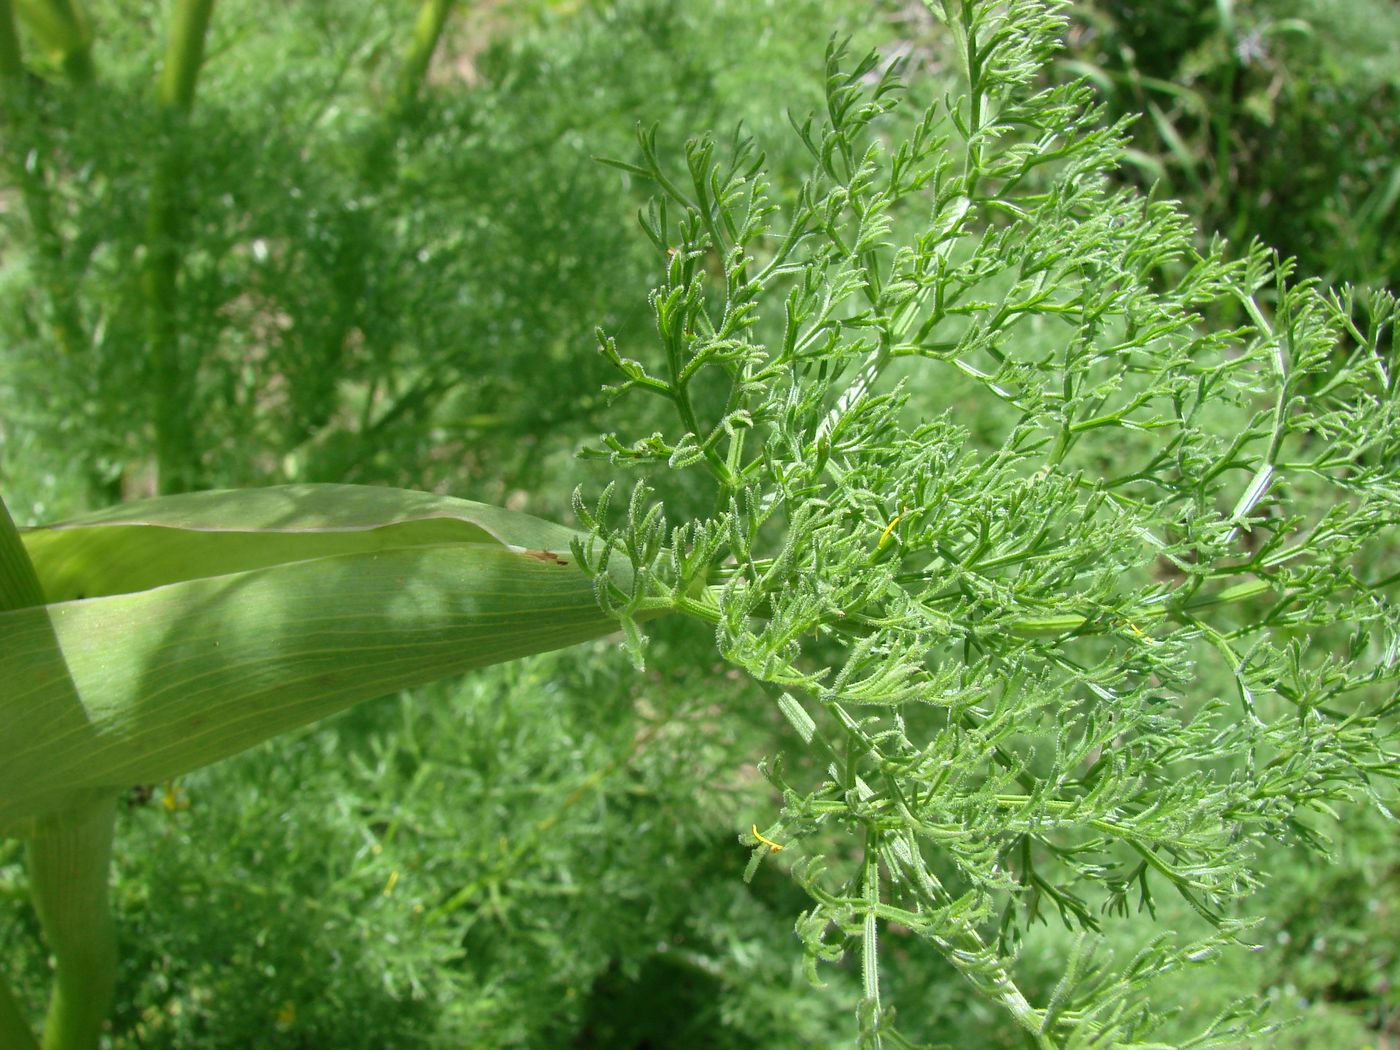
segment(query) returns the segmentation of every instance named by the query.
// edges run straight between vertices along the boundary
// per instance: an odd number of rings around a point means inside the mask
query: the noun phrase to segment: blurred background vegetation
[[[607,368],[594,349],[594,326],[644,340],[658,254],[635,225],[645,191],[594,157],[634,157],[636,123],[655,124],[675,156],[686,137],[744,126],[763,145],[778,193],[795,184],[806,162],[786,119],[820,104],[823,47],[832,33],[903,59],[916,94],[944,90],[945,43],[919,4],[854,0],[643,0],[458,4],[421,83],[404,81],[415,7],[364,0],[218,3],[195,105],[176,120],[155,94],[168,6],[153,0],[92,0],[90,70],[26,35],[26,85],[7,88],[0,213],[0,485],[18,521],[41,521],[163,489],[342,480],[440,490],[566,521],[569,491],[603,476],[574,454],[605,425]],[[746,887],[740,835],[777,808],[756,763],[783,750],[787,724],[755,688],[715,665],[711,638],[691,624],[660,625],[642,677],[610,643],[534,659],[367,706],[131,801],[119,828],[116,897],[124,954],[113,1047],[812,1047],[849,1045],[860,974],[828,967],[826,990],[807,985],[792,924],[805,899],[771,863]],[[1400,11],[1388,0],[1100,0],[1074,4],[1068,46],[1052,76],[1091,78],[1111,118],[1140,112],[1123,178],[1185,201],[1204,233],[1268,242],[1312,277],[1394,287],[1400,264]],[[1238,995],[1258,994],[1293,1021],[1274,1046],[1400,1047],[1400,853],[1394,824],[1364,811],[1337,814],[1332,863],[1281,850],[1257,906],[1261,951],[1173,989],[1186,1032]],[[934,1044],[1016,1048],[1023,1037],[949,972],[889,935],[886,970],[903,1027]],[[46,977],[15,844],[0,847],[0,951],[27,1006],[38,1015]],[[180,275],[165,318],[175,361],[163,371],[149,350],[151,252],[173,248],[151,235],[151,186],[170,192]],[[1026,944],[1026,966],[1050,982],[1072,936],[1051,924]],[[915,402],[948,408],[956,390],[915,389]]]

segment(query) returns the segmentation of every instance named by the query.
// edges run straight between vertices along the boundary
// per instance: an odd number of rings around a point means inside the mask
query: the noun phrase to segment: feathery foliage
[[[756,143],[692,141],[679,166],[644,132],[641,163],[616,162],[657,189],[641,220],[662,261],[653,340],[599,338],[627,397],[653,396],[675,409],[669,430],[609,436],[593,454],[648,473],[625,507],[575,498],[593,539],[577,549],[641,661],[640,613],[672,608],[712,625],[719,654],[757,680],[792,725],[791,748],[763,765],[784,804],[754,836],[750,874],[767,858],[784,861],[812,901],[797,925],[813,964],[858,953],[865,983],[859,1023],[867,1045],[902,1045],[882,983],[881,937],[913,933],[1045,1046],[1150,1046],[1159,1017],[1144,989],[1157,977],[1249,941],[1238,903],[1256,887],[1259,846],[1280,838],[1320,847],[1311,819],[1336,800],[1382,799],[1397,771],[1393,750],[1400,633],[1393,556],[1400,501],[1400,417],[1390,343],[1397,303],[1288,283],[1288,269],[1256,248],[1235,259],[1219,244],[1199,254],[1180,210],[1109,183],[1125,145],[1121,127],[1104,127],[1083,84],[1043,86],[1041,70],[1063,30],[1060,4],[947,0],[930,7],[956,39],[966,91],[927,105],[904,95],[896,66],[829,50],[826,113],[794,125],[811,158],[811,174],[787,200],[770,190]],[[1017,951],[1027,927],[1051,914],[1084,933],[1052,992],[1034,1001],[1017,985]],[[1106,959],[1099,931],[1175,893],[1206,922],[1200,936],[1157,931],[1133,958]],[[1190,1045],[1219,1045],[1254,1028],[1247,1008],[1223,1014]],[[633,587],[619,590],[601,571],[619,559],[631,564]],[[1203,326],[1205,308],[1235,327]]]
[[[1267,978],[1188,984],[1193,968],[1256,938],[1250,912],[1295,935],[1298,968],[1260,952],[1270,983],[1322,963],[1303,949],[1321,921],[1271,888],[1249,899],[1289,845],[1326,851],[1333,803],[1362,802],[1380,840],[1394,779],[1400,447],[1394,376],[1395,299],[1290,284],[1290,269],[1258,249],[1205,248],[1182,210],[1117,187],[1132,146],[1086,88],[1044,74],[1070,10],[1055,0],[947,0],[874,9],[902,20],[899,64],[832,46],[821,115],[774,128],[783,105],[808,106],[799,56],[854,4],[545,3],[492,43],[455,40],[451,76],[404,91],[393,60],[407,21],[382,4],[219,5],[197,105],[177,120],[148,99],[163,6],[93,4],[94,24],[25,66],[3,46],[14,243],[5,253],[3,468],[37,500],[78,482],[103,503],[169,470],[180,486],[316,479],[392,482],[544,507],[582,480],[576,511],[593,536],[576,550],[645,676],[599,646],[500,668],[394,706],[372,705],[194,774],[117,823],[115,898],[126,956],[110,1031],[115,1045],[512,1045],[821,1046],[850,1042],[835,1016],[853,1000],[864,1045],[1231,1046],[1275,1020],[1228,1000]],[[0,987],[0,1023],[18,1031],[36,1014],[49,969],[31,909],[0,915],[14,997]],[[1300,898],[1333,894],[1360,910],[1355,840],[1334,879],[1285,871]],[[561,480],[563,454],[605,415],[596,389],[609,368],[620,376],[609,436]],[[617,132],[638,111],[668,118],[610,171],[582,152],[626,153]],[[671,160],[674,130],[731,125],[742,115],[749,133],[699,139]],[[0,844],[0,896],[21,899],[17,844]],[[637,288],[649,253],[661,265],[649,337]],[[638,185],[657,194],[631,239],[623,221]],[[802,984],[785,921],[796,922],[817,993]],[[1386,978],[1360,953],[1337,984]],[[736,879],[736,828],[750,850],[747,889]],[[602,321],[602,356],[582,362],[590,324]],[[642,475],[625,506],[605,480]],[[151,247],[179,250],[173,271],[149,264]]]

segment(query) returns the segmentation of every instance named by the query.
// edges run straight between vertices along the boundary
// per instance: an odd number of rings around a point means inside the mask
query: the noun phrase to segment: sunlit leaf
[[[50,597],[70,598],[0,616],[0,828],[54,807],[79,794],[166,779],[376,696],[459,672],[604,636],[617,628],[595,603],[593,583],[570,562],[569,530],[525,515],[422,493],[343,486],[297,486],[241,492],[194,494],[134,504],[70,523],[26,532],[24,539]]]

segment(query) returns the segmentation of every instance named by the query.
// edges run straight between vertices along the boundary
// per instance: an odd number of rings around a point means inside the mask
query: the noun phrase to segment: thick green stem
[[[146,226],[146,255],[143,276],[147,339],[152,360],[156,454],[160,489],[164,494],[188,491],[196,482],[198,454],[194,434],[193,378],[181,356],[178,281],[181,258],[181,189],[183,181],[182,144],[204,54],[204,43],[214,0],[177,0],[171,19],[170,35],[156,98],[166,115],[166,133],[152,178]]]
[[[54,986],[44,1031],[43,1050],[94,1050],[113,1002],[117,969],[116,933],[108,896],[109,867],[116,810],[115,800],[107,796],[49,819],[27,843],[31,895],[55,964]]]
[[[177,315],[179,304],[177,283],[180,261],[178,244],[180,211],[178,191],[182,173],[176,131],[173,125],[152,177],[146,227],[146,255],[143,276],[147,341],[152,363],[156,457],[160,491],[166,494],[186,491],[194,484],[194,437],[189,394],[190,378],[180,356],[180,328]]]
[[[186,113],[192,108],[199,72],[203,62],[206,35],[215,0],[178,0],[172,13],[169,38],[157,96],[163,106]]]
[[[395,101],[398,108],[403,108],[413,101],[426,74],[454,0],[424,0],[419,10],[411,40],[400,71]]]

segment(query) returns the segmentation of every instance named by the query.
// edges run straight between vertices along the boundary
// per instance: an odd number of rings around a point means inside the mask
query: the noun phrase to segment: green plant
[[[1388,346],[1397,304],[1383,292],[1367,299],[1364,329],[1347,294],[1293,285],[1261,250],[1229,262],[1218,245],[1201,257],[1179,212],[1107,184],[1125,146],[1120,128],[1102,129],[1083,85],[1036,86],[1062,23],[1052,8],[951,1],[936,7],[960,54],[967,95],[898,121],[899,83],[873,56],[851,68],[829,56],[827,121],[799,124],[814,174],[787,208],[769,200],[755,147],[693,142],[677,175],[644,135],[644,163],[623,165],[660,189],[642,222],[667,264],[653,297],[658,345],[635,352],[602,339],[629,395],[658,397],[676,410],[675,426],[639,440],[610,437],[598,455],[686,479],[666,479],[673,513],[639,485],[623,515],[576,502],[596,541],[578,551],[592,571],[630,564],[633,588],[600,583],[599,600],[622,617],[673,609],[712,624],[719,654],[765,684],[795,731],[794,752],[766,766],[784,805],[751,839],[756,867],[779,841],[814,903],[798,925],[814,963],[858,951],[866,987],[859,1018],[865,1040],[899,1039],[882,996],[878,932],[888,924],[913,932],[1012,1015],[1038,1045],[1141,1045],[1156,1026],[1140,986],[1248,938],[1234,907],[1256,885],[1255,851],[1278,836],[1317,844],[1307,815],[1333,801],[1372,797],[1392,776],[1397,651],[1394,554],[1400,429]],[[1178,894],[1204,922],[1200,940],[1145,935],[1135,958],[1108,964],[1094,950],[1099,927],[1153,904],[1163,889]],[[1022,933],[1049,911],[1083,932],[1051,988],[1022,989],[1013,968]],[[1198,313],[1218,301],[1242,311],[1242,328],[1203,332]],[[1227,1013],[1189,1045],[1241,1037],[1248,1019]],[[999,427],[975,444],[958,424],[964,414],[985,418],[998,405]],[[954,410],[912,366],[939,370],[963,397]],[[1233,687],[1198,689],[1212,664]],[[712,510],[696,512],[695,491],[707,489]]]
[[[765,859],[787,869],[812,902],[798,923],[810,966],[858,955],[860,1039],[874,1047],[928,1039],[932,1026],[905,996],[896,1028],[891,997],[922,948],[1003,1010],[1025,1041],[1044,1046],[1223,1045],[1258,1027],[1248,1003],[1177,1034],[1152,987],[1248,938],[1239,905],[1256,885],[1259,850],[1275,838],[1321,845],[1312,814],[1354,798],[1383,802],[1392,761],[1398,638],[1394,527],[1400,502],[1400,420],[1391,370],[1395,300],[1374,293],[1360,322],[1350,295],[1296,285],[1262,251],[1197,253],[1179,211],[1109,185],[1124,148],[1121,128],[1102,128],[1082,85],[1041,86],[1041,70],[1064,26],[1057,5],[948,0],[933,9],[955,42],[965,86],[945,104],[909,107],[895,68],[829,51],[824,117],[796,124],[811,174],[789,192],[769,193],[762,156],[748,140],[692,142],[677,175],[651,131],[619,168],[659,189],[642,220],[664,272],[652,298],[657,338],[604,335],[601,348],[632,399],[647,395],[676,419],[648,436],[608,436],[595,458],[649,473],[618,515],[609,496],[574,503],[588,536],[513,517],[487,541],[494,512],[402,494],[378,499],[454,518],[451,537],[413,516],[382,553],[371,520],[357,518],[348,550],[327,550],[324,528],[369,494],[311,489],[300,554],[284,548],[258,493],[183,497],[26,535],[48,594],[39,595],[13,535],[0,551],[10,562],[11,681],[43,657],[60,670],[68,646],[34,646],[27,628],[60,614],[83,622],[194,596],[233,623],[259,623],[291,596],[316,609],[360,596],[367,630],[377,593],[359,573],[377,557],[402,561],[414,593],[439,596],[388,611],[421,615],[479,600],[484,573],[444,576],[435,558],[460,558],[569,592],[583,636],[619,624],[638,663],[648,651],[639,625],[666,612],[712,631],[720,659],[747,673],[785,722],[785,744],[762,768],[782,800],[744,836],[753,877]],[[180,743],[178,763],[155,765],[143,745],[105,769],[102,751],[84,752],[89,787],[109,789],[217,757]],[[485,896],[563,817],[547,814],[497,866],[435,905],[437,914]],[[18,819],[62,801],[38,764],[4,786]],[[63,551],[95,542],[120,555],[120,582],[99,592]],[[296,674],[294,639],[316,616],[281,617],[259,673]],[[93,659],[72,669],[82,699],[141,677]],[[180,525],[190,554],[142,568],[152,529]],[[111,701],[116,723],[169,729],[133,688]],[[1055,916],[1076,933],[1067,950],[1032,953],[1036,924]],[[1200,316],[1213,303],[1240,311],[1241,327],[1211,331]],[[525,581],[512,615],[531,625],[545,596]],[[448,650],[456,664],[416,668],[418,678],[480,661],[492,651]],[[99,871],[105,842],[96,826],[77,849]],[[157,640],[129,630],[121,645],[160,658]],[[264,721],[218,754],[291,725]],[[356,698],[348,691],[296,715],[301,722]],[[170,631],[178,645],[219,640],[218,631]],[[664,643],[651,650],[652,673],[671,674]],[[351,637],[335,653],[377,664]]]

